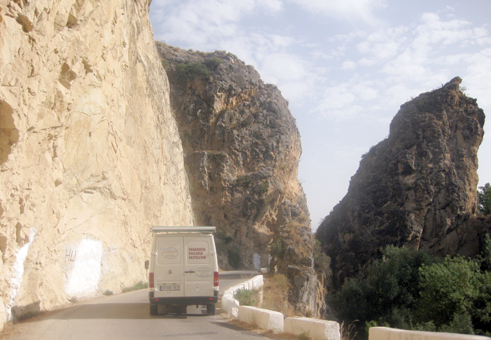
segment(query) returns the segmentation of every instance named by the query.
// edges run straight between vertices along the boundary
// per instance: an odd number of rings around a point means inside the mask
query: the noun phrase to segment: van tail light
[[[154,288],[154,274],[155,273],[151,272],[149,274],[149,288]]]
[[[219,286],[219,272],[214,272],[214,286],[217,287]]]

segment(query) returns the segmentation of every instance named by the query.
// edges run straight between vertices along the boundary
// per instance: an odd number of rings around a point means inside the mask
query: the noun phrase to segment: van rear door
[[[162,235],[157,237],[156,244],[157,258],[154,270],[155,290],[155,297],[183,297],[185,292],[183,281],[183,256],[184,252],[183,241],[183,237],[177,236],[175,237]]]
[[[185,296],[189,297],[194,296],[214,296],[214,263],[216,254],[215,253],[211,243],[211,236],[207,237],[195,237],[189,236],[184,238],[184,282]]]

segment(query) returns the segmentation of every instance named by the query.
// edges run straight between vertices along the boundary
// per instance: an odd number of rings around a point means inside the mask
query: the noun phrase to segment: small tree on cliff
[[[490,183],[486,183],[485,185],[479,188],[478,193],[478,207],[481,212],[485,215],[487,215],[491,214],[491,187]]]

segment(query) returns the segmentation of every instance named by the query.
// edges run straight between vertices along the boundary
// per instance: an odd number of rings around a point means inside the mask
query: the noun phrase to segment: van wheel
[[[176,310],[177,315],[186,314],[187,312],[187,305],[177,305],[177,312]]]
[[[211,315],[212,316],[216,314],[216,305],[214,304],[208,304],[207,307],[207,315]]]
[[[158,305],[155,305],[151,304],[150,307],[150,315],[158,315]]]
[[[159,306],[159,310],[160,314],[165,315],[169,314],[168,313],[168,306],[166,305],[157,305]]]

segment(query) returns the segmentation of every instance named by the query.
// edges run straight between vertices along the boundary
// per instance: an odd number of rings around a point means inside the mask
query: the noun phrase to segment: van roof
[[[216,231],[216,227],[214,226],[156,226],[152,227],[152,232],[155,233],[187,233],[191,232],[198,233],[206,233],[208,234]]]

